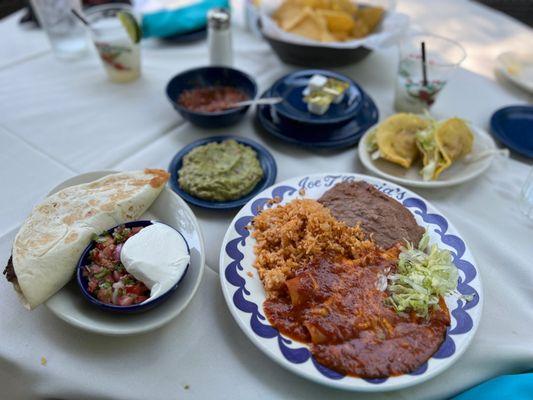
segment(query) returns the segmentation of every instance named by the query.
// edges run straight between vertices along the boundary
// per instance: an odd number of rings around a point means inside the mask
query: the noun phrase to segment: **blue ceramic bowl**
[[[170,297],[172,293],[176,290],[188,271],[189,265],[188,265],[179,281],[165,293],[159,297],[145,304],[137,304],[129,306],[120,306],[104,303],[99,300],[90,293],[87,288],[88,282],[87,278],[83,276],[83,267],[90,264],[89,257],[89,253],[95,246],[95,242],[91,241],[82,254],[78,262],[76,273],[78,286],[79,286],[84,297],[92,304],[103,310],[115,313],[135,313],[147,311],[155,307],[163,302]],[[120,224],[128,228],[139,227],[144,227],[152,225],[152,221],[134,221],[124,224]],[[187,250],[190,255],[190,249],[185,239],[181,233],[177,231],[183,238],[187,246]],[[117,226],[116,226],[106,231],[111,234]]]
[[[533,158],[533,106],[520,105],[522,106],[510,106],[498,110],[492,115],[490,123],[492,135],[512,150],[529,158]]]
[[[211,209],[231,209],[241,207],[257,194],[274,183],[277,175],[277,166],[273,157],[267,149],[254,141],[246,138],[235,136],[217,136],[198,140],[186,146],[173,157],[168,170],[171,175],[169,183],[172,190],[189,203],[199,207]],[[221,202],[205,200],[195,197],[184,191],[180,186],[178,182],[179,178],[179,172],[183,163],[183,157],[189,153],[194,148],[213,142],[221,142],[228,139],[232,139],[253,149],[257,154],[258,159],[263,170],[263,177],[249,194],[236,200]]]
[[[313,69],[309,70],[302,70],[291,73],[281,78],[272,85],[268,92],[271,97],[281,97],[285,100],[273,106],[279,116],[281,122],[288,125],[309,125],[327,127],[337,126],[350,120],[356,117],[360,111],[363,104],[363,90],[351,79],[343,75],[326,70]],[[303,100],[303,92],[307,86],[312,76],[316,74],[346,82],[350,85],[345,93],[344,99],[338,104],[331,104],[327,112],[322,115],[316,115],[309,112],[307,103]]]
[[[250,106],[240,107],[223,111],[211,113],[199,112],[192,111],[185,108],[178,104],[179,97],[183,91],[201,87],[218,86],[230,86],[242,90],[251,99],[255,98],[258,90],[255,80],[247,74],[239,70],[227,67],[217,66],[210,66],[191,69],[174,76],[167,85],[166,92],[168,98],[171,104],[179,113],[183,118],[198,126],[205,128],[215,128],[226,127],[235,124],[243,118]]]

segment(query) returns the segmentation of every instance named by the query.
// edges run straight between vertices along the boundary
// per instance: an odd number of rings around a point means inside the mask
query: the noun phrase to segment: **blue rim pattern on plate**
[[[174,156],[169,166],[168,170],[171,175],[169,184],[172,190],[189,203],[200,207],[212,209],[230,209],[240,207],[244,205],[258,193],[270,186],[275,182],[277,174],[277,166],[274,158],[266,148],[253,140],[242,137],[229,135],[227,136],[216,136],[198,140],[187,145]],[[199,146],[214,142],[220,142],[231,139],[235,140],[239,143],[249,146],[256,152],[264,174],[262,179],[248,195],[236,200],[224,202],[217,202],[200,199],[193,196],[181,189],[178,182],[179,176],[178,172],[182,165],[183,157],[193,149]]]
[[[303,124],[322,125],[331,125],[341,123],[355,117],[358,113],[363,103],[363,98],[364,92],[353,80],[344,75],[325,70],[313,69],[293,72],[279,79],[273,84],[269,90],[272,97],[282,97],[284,101],[273,106],[280,115],[292,121]],[[323,115],[319,115],[311,114],[307,109],[307,105],[303,100],[303,91],[307,85],[310,78],[316,74],[322,75],[330,78],[334,78],[351,84],[346,91],[345,97],[340,104],[332,104],[327,112]]]
[[[278,344],[279,351],[288,362],[295,364],[301,364],[311,359],[313,365],[320,374],[333,381],[345,378],[345,376],[322,365],[317,362],[306,347],[292,348],[288,346],[294,342],[284,337],[278,330],[271,325],[261,311],[261,305],[246,299],[251,293],[246,287],[246,281],[239,273],[244,270],[241,262],[244,258],[244,254],[239,249],[239,245],[244,246],[246,239],[251,235],[247,228],[254,217],[269,204],[272,199],[277,197],[283,200],[284,197],[293,195],[301,189],[306,188],[305,183],[310,177],[304,177],[299,182],[298,187],[289,186],[281,184],[272,188],[270,197],[257,198],[250,206],[250,214],[235,220],[233,227],[238,236],[228,241],[223,251],[232,261],[224,267],[224,280],[236,288],[231,300],[237,309],[250,315],[250,326],[254,334],[265,339],[275,339]],[[431,358],[442,359],[448,358],[455,354],[456,346],[453,336],[466,334],[474,329],[473,319],[469,312],[480,304],[480,298],[478,292],[470,284],[478,275],[477,270],[472,263],[463,258],[466,251],[466,245],[460,237],[447,233],[449,225],[447,219],[436,213],[429,213],[427,203],[419,197],[405,197],[409,194],[402,188],[384,183],[379,185],[374,183],[377,189],[399,201],[431,227],[440,238],[441,242],[452,248],[453,261],[459,270],[463,272],[464,278],[460,277],[457,290],[461,295],[472,295],[474,299],[468,302],[459,299],[456,306],[450,309],[451,319],[457,323],[452,329],[448,328],[445,339],[438,350]],[[326,176],[326,186],[332,186],[335,181],[344,180],[356,180],[354,176]],[[408,375],[415,376],[423,375],[428,370],[428,361]],[[372,385],[379,385],[385,383],[389,378],[381,379],[364,379]],[[327,177],[331,177],[329,184]]]
[[[533,107],[524,105],[522,106],[511,106],[502,108],[496,111],[492,116],[490,121],[491,133],[501,142],[511,149],[529,158],[533,158]]]
[[[356,145],[365,132],[379,120],[379,111],[371,97],[363,93],[362,105],[358,116],[344,125],[327,128],[316,128],[309,125],[281,125],[279,121],[275,121],[276,116],[271,106],[257,106],[256,111],[256,119],[266,132],[275,137],[291,144],[305,147],[316,148],[335,149],[349,147]],[[265,91],[261,97],[263,98],[271,96],[270,91]],[[314,138],[318,140],[308,140],[305,138]]]
[[[166,292],[157,298],[145,304],[136,304],[128,306],[119,306],[111,304],[103,303],[88,292],[87,287],[88,283],[87,278],[83,276],[83,267],[89,264],[88,257],[91,250],[95,248],[95,242],[91,240],[88,246],[86,247],[77,263],[76,272],[76,280],[83,295],[91,304],[104,310],[116,313],[122,313],[129,314],[147,311],[151,309],[166,300],[172,295],[186,275],[189,268],[190,263],[187,265],[183,274],[175,285]],[[158,221],[139,220],[133,221],[118,225],[106,231],[111,234],[115,228],[123,225],[127,228],[142,227],[146,227]],[[174,228],[173,229],[182,237],[186,245],[188,254],[190,255],[190,248],[183,234]]]

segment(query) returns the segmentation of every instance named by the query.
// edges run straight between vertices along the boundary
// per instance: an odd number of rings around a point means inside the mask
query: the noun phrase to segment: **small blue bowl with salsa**
[[[256,82],[251,76],[237,69],[220,66],[211,66],[191,69],[174,76],[167,85],[166,94],[171,104],[183,118],[196,125],[205,128],[218,128],[234,125],[242,119],[248,110],[249,106],[240,107],[214,111],[204,111],[206,107],[205,103],[230,104],[234,102],[255,99],[258,89]]]
[[[163,294],[155,299],[143,304],[141,303],[129,305],[118,305],[106,303],[95,297],[89,290],[89,280],[83,273],[86,266],[91,265],[90,256],[90,252],[95,249],[97,244],[95,240],[91,240],[91,242],[86,248],[82,254],[77,264],[76,271],[76,279],[83,295],[89,302],[103,310],[118,313],[132,314],[147,311],[155,307],[168,299],[177,288],[187,273],[189,266],[188,264],[183,274],[176,284]],[[106,231],[111,236],[115,229],[123,226],[128,229],[137,228],[143,228],[153,224],[153,221],[140,220],[118,225]],[[176,230],[184,240],[186,244],[188,253],[190,254],[190,249],[185,239],[181,233]]]

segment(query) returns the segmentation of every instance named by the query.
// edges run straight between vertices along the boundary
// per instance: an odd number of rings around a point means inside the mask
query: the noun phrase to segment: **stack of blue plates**
[[[301,146],[321,148],[341,148],[355,145],[368,128],[377,123],[379,115],[378,110],[373,100],[354,81],[343,75],[325,70],[302,70],[287,75],[275,82],[272,87],[262,94],[261,98],[278,97],[283,97],[283,102],[273,105],[262,105],[257,107],[256,114],[256,119],[268,134],[289,143]],[[350,85],[342,102],[338,104],[332,104],[328,111],[323,115],[316,115],[309,112],[306,104],[303,100],[303,91],[307,86],[310,78],[316,74],[348,82]]]

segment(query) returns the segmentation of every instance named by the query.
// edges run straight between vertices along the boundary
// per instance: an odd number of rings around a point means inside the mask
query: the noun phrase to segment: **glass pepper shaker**
[[[224,8],[214,8],[209,11],[207,16],[208,22],[208,40],[210,63],[212,65],[233,66],[233,53],[231,31],[231,16],[229,11]]]

